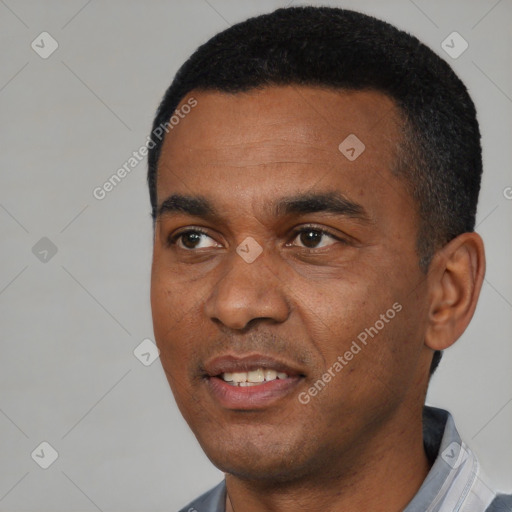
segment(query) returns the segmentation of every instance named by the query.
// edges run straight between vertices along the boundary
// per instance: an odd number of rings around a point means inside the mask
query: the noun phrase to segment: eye
[[[302,245],[299,246],[311,249],[321,248],[332,245],[338,241],[343,243],[343,240],[333,235],[327,231],[316,227],[305,227],[294,232],[295,237],[292,241],[298,240]]]
[[[169,245],[176,245],[180,248],[186,250],[192,250],[205,248],[219,246],[205,231],[204,231],[197,228],[181,232],[169,238]]]

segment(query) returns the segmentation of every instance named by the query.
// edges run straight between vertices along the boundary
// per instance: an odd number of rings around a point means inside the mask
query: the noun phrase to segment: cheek
[[[381,299],[376,295],[367,281],[349,280],[340,276],[336,279],[330,279],[321,283],[310,282],[298,288],[302,291],[296,293],[297,305],[303,317],[302,322],[308,326],[308,330],[313,342],[318,341],[317,349],[321,349],[323,353],[333,356],[343,349],[348,341],[358,334],[376,314],[380,308],[379,303]]]
[[[179,409],[186,420],[200,413],[196,408],[190,381],[188,371],[191,362],[195,357],[195,352],[190,335],[191,335],[190,321],[187,321],[185,298],[182,293],[170,284],[173,280],[168,278],[162,279],[158,277],[158,273],[154,273],[151,285],[151,300],[155,340],[160,352],[160,363],[163,369]]]
[[[160,359],[168,378],[186,368],[185,362],[190,356],[190,341],[187,337],[190,333],[190,322],[191,308],[195,302],[190,303],[186,291],[173,278],[171,273],[162,269],[158,261],[154,261],[152,270],[151,287],[151,304],[154,334],[156,343],[160,351]]]
[[[333,279],[321,286],[310,283],[305,294],[296,294],[297,303],[302,315],[302,321],[321,361],[316,369],[312,381],[331,370],[331,379],[345,382],[342,387],[334,386],[332,391],[358,393],[356,389],[377,386],[384,381],[387,386],[392,386],[419,348],[413,339],[414,329],[400,290],[400,283],[389,276],[385,279],[367,272],[364,276],[351,275],[350,279],[346,278]]]

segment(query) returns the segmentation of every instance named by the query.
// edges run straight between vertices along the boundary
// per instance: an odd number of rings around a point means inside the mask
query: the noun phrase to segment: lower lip
[[[302,378],[297,376],[265,382],[255,386],[246,386],[242,387],[229,384],[219,377],[211,377],[207,378],[208,387],[214,398],[226,409],[243,410],[252,410],[264,408],[285,397],[290,394]]]

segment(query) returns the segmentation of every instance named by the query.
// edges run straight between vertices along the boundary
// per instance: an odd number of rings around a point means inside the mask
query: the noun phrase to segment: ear
[[[483,241],[476,232],[462,233],[437,252],[432,260],[429,272],[429,308],[428,325],[425,337],[425,345],[434,350],[443,350],[449,347],[462,335],[469,323],[474,313],[485,274],[485,254]]]

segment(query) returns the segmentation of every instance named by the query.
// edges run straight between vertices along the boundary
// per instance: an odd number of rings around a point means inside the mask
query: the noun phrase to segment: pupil
[[[195,243],[193,243],[198,241],[200,237],[197,233],[187,233],[184,238],[183,240],[183,244],[188,248],[193,248],[195,247]],[[192,243],[190,245],[187,243],[191,241],[192,239]]]
[[[308,247],[310,247],[311,246],[307,244],[315,245],[318,244],[322,234],[317,231],[311,230],[312,231],[303,232],[301,236],[302,237],[301,242]]]

